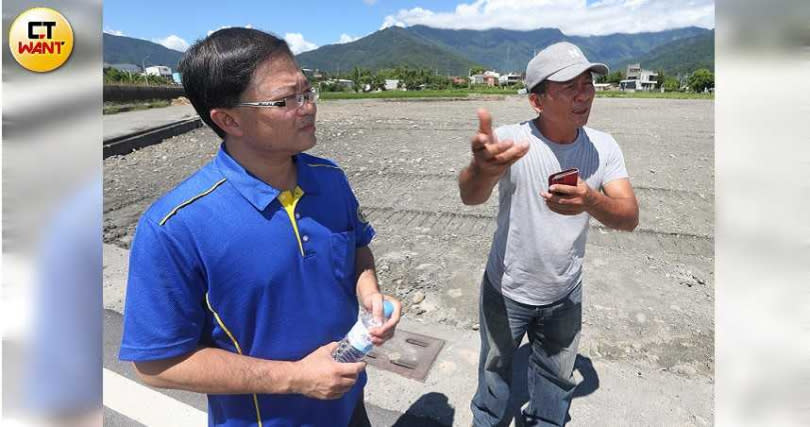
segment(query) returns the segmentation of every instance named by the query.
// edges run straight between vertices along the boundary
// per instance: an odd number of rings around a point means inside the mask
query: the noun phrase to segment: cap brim
[[[546,80],[557,82],[563,82],[571,80],[575,78],[584,72],[589,70],[598,74],[606,75],[609,71],[608,67],[604,64],[600,63],[577,63],[560,70],[547,77]]]

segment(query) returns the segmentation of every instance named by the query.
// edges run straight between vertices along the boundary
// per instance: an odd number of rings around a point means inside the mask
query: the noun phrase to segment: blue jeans
[[[522,411],[520,420],[526,425],[564,425],[576,384],[572,375],[577,352],[581,327],[581,307],[582,295],[581,282],[566,297],[549,305],[535,306],[519,303],[500,294],[489,281],[485,273],[482,281],[480,303],[480,326],[481,346],[477,390],[471,404],[475,426],[507,426],[514,414],[509,412],[509,403],[511,394],[513,357],[520,344],[524,334],[528,333],[531,350],[528,363],[528,380],[529,406]]]

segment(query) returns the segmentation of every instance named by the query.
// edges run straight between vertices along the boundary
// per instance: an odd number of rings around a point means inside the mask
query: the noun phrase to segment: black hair
[[[285,41],[262,31],[245,28],[226,28],[214,32],[204,39],[198,41],[186,51],[179,64],[179,71],[182,75],[182,81],[186,95],[203,121],[223,139],[226,133],[210,119],[210,110],[216,108],[230,108],[235,106],[250,83],[254,72],[258,65],[273,56],[280,54],[286,55],[290,58],[295,58]]]
[[[547,80],[542,81],[531,88],[530,92],[535,94],[539,96],[544,94],[546,92],[547,86]]]

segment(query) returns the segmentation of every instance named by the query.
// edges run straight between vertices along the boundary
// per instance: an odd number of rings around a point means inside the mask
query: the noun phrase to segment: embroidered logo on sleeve
[[[362,223],[366,224],[369,222],[368,221],[365,214],[364,213],[362,208],[360,207],[358,207],[357,212],[357,219]]]

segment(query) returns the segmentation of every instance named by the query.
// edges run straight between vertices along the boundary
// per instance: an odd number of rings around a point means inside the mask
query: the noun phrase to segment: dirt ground
[[[580,352],[594,360],[618,361],[641,372],[664,371],[699,384],[712,384],[714,365],[714,237],[714,102],[705,100],[621,99],[598,98],[595,102],[589,126],[611,133],[621,145],[641,209],[640,224],[634,233],[613,232],[592,221],[585,262],[584,323]],[[479,285],[493,233],[498,200],[495,193],[484,206],[466,207],[459,200],[455,177],[470,159],[469,139],[477,127],[476,109],[481,106],[491,111],[496,126],[529,119],[533,113],[524,97],[512,96],[464,101],[408,101],[354,100],[321,102],[317,122],[318,144],[310,153],[334,159],[344,169],[365,212],[378,233],[372,245],[383,290],[403,300],[408,318],[465,329],[476,329]],[[104,161],[104,242],[128,248],[138,216],[149,204],[214,156],[220,140],[205,127],[124,156],[110,157]],[[711,419],[711,402],[705,402],[704,418]]]

